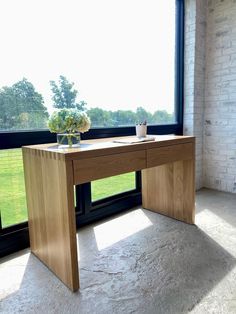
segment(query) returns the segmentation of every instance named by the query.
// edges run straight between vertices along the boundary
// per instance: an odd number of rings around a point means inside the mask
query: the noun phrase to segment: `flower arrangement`
[[[90,119],[85,112],[77,110],[78,109],[60,109],[60,110],[53,112],[49,119],[48,124],[49,130],[53,133],[62,133],[60,139],[61,137],[61,143],[58,144],[62,144],[62,143],[65,139],[66,138],[70,147],[74,144],[75,144],[73,140],[73,139],[78,141],[80,138],[79,132],[83,133],[89,130],[91,124]]]
[[[54,111],[50,117],[48,122],[48,126],[51,132],[54,133],[68,133],[85,132],[89,130],[91,123],[89,118],[85,112],[82,112],[76,109],[61,109],[57,111]]]

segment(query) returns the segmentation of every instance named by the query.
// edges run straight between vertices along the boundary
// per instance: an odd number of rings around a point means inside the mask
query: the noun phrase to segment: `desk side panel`
[[[179,154],[166,158],[167,162],[174,158],[175,162],[164,163],[162,156],[159,160],[157,153],[157,159],[155,160],[152,153],[152,164],[156,164],[158,166],[142,170],[142,191],[143,207],[167,216],[192,224],[194,223],[195,211],[195,146],[193,142],[192,144],[188,144],[186,154],[184,154],[178,149]],[[160,164],[160,160],[162,160],[162,164]]]
[[[73,169],[71,161],[66,162],[55,155],[48,156],[32,149],[23,149],[24,168],[29,222],[30,243],[32,252],[56,274],[73,292],[79,288],[78,267],[77,255],[76,234],[73,183]]]

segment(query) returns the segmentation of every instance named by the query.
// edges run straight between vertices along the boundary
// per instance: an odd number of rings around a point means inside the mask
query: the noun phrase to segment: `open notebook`
[[[119,139],[112,141],[115,143],[124,143],[129,144],[143,142],[151,141],[155,141],[155,137],[153,136],[148,136],[139,138],[135,136],[133,137]]]

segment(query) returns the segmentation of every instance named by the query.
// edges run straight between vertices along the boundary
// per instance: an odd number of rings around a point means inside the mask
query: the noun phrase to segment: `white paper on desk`
[[[124,143],[129,144],[143,142],[151,141],[155,141],[155,137],[147,137],[149,136],[140,138],[136,137],[130,138],[119,139],[112,141],[115,143]]]

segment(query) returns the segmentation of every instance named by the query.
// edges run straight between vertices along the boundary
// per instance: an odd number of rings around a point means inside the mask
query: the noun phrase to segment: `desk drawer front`
[[[186,160],[193,159],[194,155],[194,144],[192,143],[188,143],[184,144],[181,144],[164,147],[156,148],[147,150],[147,168],[154,167],[160,165],[169,163],[174,162],[180,160]]]
[[[138,151],[134,152],[124,153],[85,159],[77,160],[73,160],[74,176],[74,184],[79,184],[92,181],[94,180],[103,178],[120,174],[140,170],[146,168],[146,156],[145,151]]]

